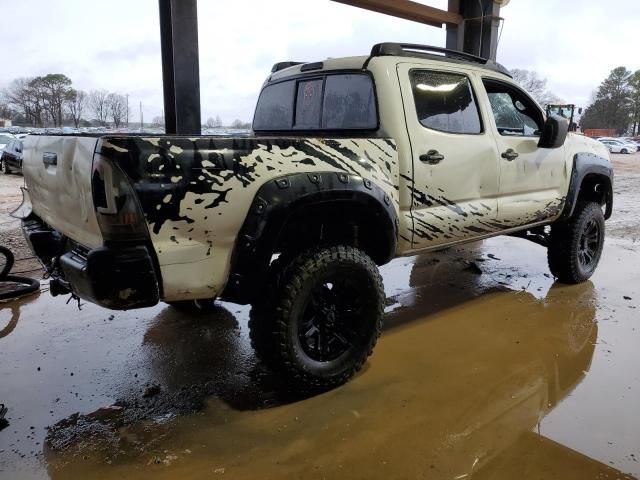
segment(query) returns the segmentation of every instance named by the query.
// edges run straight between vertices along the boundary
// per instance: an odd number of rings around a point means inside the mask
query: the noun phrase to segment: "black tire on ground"
[[[359,371],[372,351],[381,332],[385,297],[382,279],[374,262],[361,250],[347,246],[336,246],[311,250],[297,256],[281,272],[276,291],[272,298],[270,311],[273,319],[264,324],[269,331],[262,339],[275,344],[274,350],[267,348],[268,354],[273,354],[276,367],[301,388],[314,391],[326,390],[343,384]]]
[[[6,247],[0,246],[0,279],[8,275],[12,268],[14,264],[14,256],[12,252]]]
[[[623,148],[622,150],[621,148],[621,153],[624,154],[628,154],[629,152],[628,150]]]
[[[601,206],[594,202],[578,202],[571,218],[565,222],[552,225],[548,249],[548,262],[551,273],[563,283],[574,284],[584,282],[592,276],[599,262],[604,244],[605,232],[604,217]]]
[[[5,174],[9,174],[10,172],[9,168],[5,161],[0,160],[0,171],[1,171]]]
[[[0,293],[0,300],[5,300],[29,294],[39,290],[40,286],[40,282],[38,280],[28,277],[11,275],[7,275],[0,280],[0,281],[20,284],[21,286],[4,293]]]
[[[201,314],[210,313],[214,311],[216,307],[215,304],[215,297],[210,299],[189,300],[166,302],[168,304],[172,307],[179,311],[186,313],[193,314]]]
[[[264,294],[252,304],[248,320],[249,334],[251,345],[257,357],[267,365],[272,368],[277,368],[277,344],[278,340],[274,333],[274,324],[275,320],[273,311],[276,294],[279,290],[280,283],[284,269],[289,265],[291,259],[281,256],[271,262],[267,276]]]

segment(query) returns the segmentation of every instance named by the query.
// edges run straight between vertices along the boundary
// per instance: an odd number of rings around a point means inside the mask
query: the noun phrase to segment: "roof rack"
[[[284,62],[279,62],[274,64],[271,70],[271,74],[287,68],[298,65],[304,64],[306,62],[286,61]]]
[[[484,58],[464,52],[435,46],[405,43],[400,43],[386,42],[373,45],[371,52],[371,57],[386,56],[398,56],[411,57],[432,58],[459,63],[475,63],[483,65],[486,68],[506,75],[511,77],[511,73],[502,65],[492,60]]]

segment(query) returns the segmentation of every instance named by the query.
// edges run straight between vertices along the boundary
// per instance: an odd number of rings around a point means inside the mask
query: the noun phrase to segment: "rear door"
[[[508,228],[535,223],[556,215],[563,204],[568,174],[564,146],[553,149],[537,148],[544,121],[544,114],[538,106],[522,89],[511,83],[500,79],[483,77],[484,90],[481,94],[486,96],[491,109],[491,117],[487,123],[487,128],[491,130],[496,138],[500,171],[500,186],[498,204],[498,221]]]
[[[397,69],[404,104],[406,124],[411,144],[413,168],[412,198],[413,236],[412,245],[414,249],[423,248],[489,234],[496,230],[495,219],[497,215],[498,169],[496,144],[491,134],[487,131],[472,78],[472,72],[461,68],[447,68],[438,64],[437,68],[429,68],[422,64],[400,63]]]
[[[23,173],[27,190],[34,213],[51,226],[70,238],[88,247],[95,248],[102,245],[102,237],[94,211],[91,187],[92,164],[97,138],[65,136],[30,136],[25,143],[23,167]]]

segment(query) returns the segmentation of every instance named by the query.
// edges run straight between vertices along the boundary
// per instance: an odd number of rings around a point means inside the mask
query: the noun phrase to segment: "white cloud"
[[[256,0],[200,0],[198,6],[202,117],[219,115],[229,124],[235,118],[250,120],[259,89],[274,62],[286,60],[314,61],[329,57],[367,54],[373,44],[384,41],[401,41],[444,46],[445,34],[443,30],[366,11],[326,0],[275,0],[268,2]],[[0,37],[5,62],[0,70],[0,88],[14,78],[55,72],[66,73],[78,88],[88,90],[101,88],[130,94],[133,121],[138,118],[138,101],[143,102],[146,119],[162,113],[162,87],[157,0],[111,0],[107,2],[89,2],[81,0],[24,0],[20,2],[4,2],[2,10],[3,22]],[[622,64],[632,69],[640,68],[640,60],[634,55],[636,23],[640,17],[640,7],[635,0],[618,1],[615,9],[598,2],[573,2],[513,0],[501,11],[505,21],[497,58],[508,67],[533,69],[548,80],[548,87],[566,100],[582,105],[587,103],[593,90],[612,68]],[[445,9],[447,0],[422,2]]]

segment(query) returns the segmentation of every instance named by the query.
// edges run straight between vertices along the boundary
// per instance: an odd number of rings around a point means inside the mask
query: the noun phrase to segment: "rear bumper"
[[[57,266],[51,278],[59,285],[57,289],[51,288],[52,294],[63,293],[66,288],[85,300],[110,309],[122,310],[152,306],[158,303],[160,297],[158,281],[151,255],[146,246],[103,247],[91,250],[79,245],[64,246],[62,235],[36,220],[23,220],[23,232],[32,249],[44,264],[49,266],[54,262]],[[58,261],[53,260],[59,255]],[[66,251],[61,256],[59,252]]]

